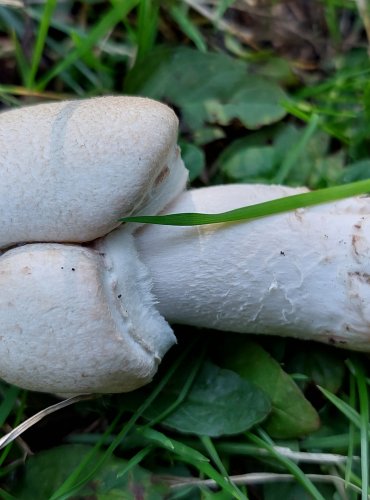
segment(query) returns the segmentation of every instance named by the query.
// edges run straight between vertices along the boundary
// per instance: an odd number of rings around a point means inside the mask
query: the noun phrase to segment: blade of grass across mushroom
[[[235,222],[273,215],[311,206],[332,202],[350,197],[368,194],[370,191],[370,180],[369,179],[346,184],[322,189],[315,191],[280,198],[269,201],[243,207],[222,213],[212,214],[190,213],[180,213],[164,215],[153,215],[131,216],[118,219],[122,222],[127,222],[181,226],[187,226],[204,225],[218,223]]]

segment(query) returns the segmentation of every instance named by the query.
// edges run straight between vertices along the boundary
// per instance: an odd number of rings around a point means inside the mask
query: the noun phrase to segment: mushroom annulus
[[[125,392],[150,382],[165,353],[176,340],[169,323],[179,323],[244,333],[274,334],[316,340],[356,350],[370,351],[369,332],[370,319],[369,292],[370,282],[369,199],[358,197],[245,222],[188,227],[149,226],[126,224],[119,226],[118,219],[124,215],[190,212],[216,213],[290,195],[307,189],[257,185],[228,185],[195,189],[184,192],[187,176],[177,145],[177,118],[167,106],[148,99],[129,97],[108,97],[33,106],[0,114],[1,230],[0,285],[0,378],[27,389],[65,394]]]

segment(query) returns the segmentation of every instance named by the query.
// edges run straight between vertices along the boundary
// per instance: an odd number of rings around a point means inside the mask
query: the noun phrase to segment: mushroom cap
[[[146,98],[117,96],[43,104],[0,113],[0,248],[5,248],[19,242],[76,242],[89,241],[104,235],[119,225],[118,218],[134,213],[157,213],[184,189],[187,179],[187,172],[183,164],[176,144],[178,121],[173,111],[165,105]]]
[[[129,391],[150,382],[164,353],[176,341],[170,327],[157,311],[150,291],[151,283],[145,268],[138,259],[131,234],[120,234],[120,265],[111,257],[101,251],[75,245],[47,244],[24,245],[5,252],[0,258],[0,315],[1,319],[0,346],[0,377],[8,382],[30,390],[63,394],[90,393],[109,393]]]

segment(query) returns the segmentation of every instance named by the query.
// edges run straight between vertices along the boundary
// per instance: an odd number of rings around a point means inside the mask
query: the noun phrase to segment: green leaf
[[[210,99],[205,102],[205,107],[207,114],[208,121],[215,122],[223,125],[227,125],[234,119],[239,119],[246,128],[253,129],[276,122],[283,118],[286,112],[280,103],[287,97],[282,89],[276,84],[254,75],[249,75],[242,84],[241,81],[236,88],[232,89],[232,92],[228,99],[223,101]]]
[[[215,437],[240,433],[250,428],[254,425],[264,420],[269,413],[271,408],[269,400],[262,391],[252,384],[246,381],[231,371],[222,369],[212,364],[207,362],[200,372],[185,402],[162,422],[170,427],[182,432]],[[153,404],[152,409],[157,405]]]
[[[240,433],[265,419],[271,410],[270,400],[264,392],[253,384],[243,379],[235,373],[229,370],[224,370],[209,362],[205,362],[195,379],[193,384],[184,401],[176,407],[174,411],[161,420],[161,423],[180,432],[215,437]],[[145,412],[144,415],[147,419],[152,420],[165,413],[167,408],[177,399],[187,379],[188,371],[184,370],[181,374],[175,375],[159,396]],[[126,395],[122,402],[132,409],[137,405],[138,394]],[[140,397],[145,397],[143,390]]]
[[[201,174],[205,167],[205,155],[203,150],[197,146],[193,144],[184,141],[180,141],[181,153],[185,165],[189,171],[189,180],[192,181],[196,179]]]
[[[267,146],[245,147],[243,142],[239,141],[239,148],[233,148],[232,154],[227,155],[222,163],[222,171],[231,179],[237,181],[250,182],[257,181],[263,177],[268,177],[273,172],[275,151],[272,146]]]
[[[206,122],[218,123],[225,126],[235,119],[239,119],[246,127],[254,129],[280,120],[286,113],[280,102],[286,99],[286,95],[277,84],[247,73],[247,64],[221,53],[203,53],[187,47],[179,47],[172,49],[162,47],[152,52],[135,66],[126,80],[126,92],[143,95],[167,101],[181,108],[184,121],[193,129],[201,128]]]
[[[295,438],[317,430],[320,424],[319,416],[315,410],[288,374],[282,370],[278,362],[271,357],[260,345],[248,340],[242,339],[233,343],[232,351],[222,362],[223,366],[234,371],[247,380],[257,385],[269,395],[272,401],[272,412],[263,425],[272,437],[283,439]]]
[[[320,345],[307,345],[304,351],[297,349],[292,355],[287,363],[287,367],[290,373],[297,373],[306,375],[309,381],[321,386],[335,394],[340,388],[342,384],[345,372],[345,368],[343,358],[340,353],[326,346]],[[305,387],[304,382],[302,387]]]
[[[18,500],[35,500],[35,494],[38,500],[46,500],[51,497],[53,493],[64,481],[91,449],[91,446],[74,444],[59,446],[36,454],[27,460],[24,473],[20,479],[13,493]],[[116,498],[128,500],[135,500],[135,490],[140,491],[144,497],[153,500],[160,500],[167,491],[167,487],[159,482],[152,482],[152,475],[137,465],[121,478],[119,472],[125,468],[127,462],[112,455],[105,461],[104,465],[89,484],[79,490],[79,498],[95,497],[99,494],[99,498]],[[103,451],[97,453],[96,459],[102,459]]]
[[[345,183],[352,182],[364,179],[370,179],[370,159],[364,159],[351,164],[345,167],[340,173],[337,177],[337,182]]]

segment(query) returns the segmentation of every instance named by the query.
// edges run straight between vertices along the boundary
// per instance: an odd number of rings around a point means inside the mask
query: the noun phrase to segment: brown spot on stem
[[[358,242],[359,244],[360,236],[356,235],[352,235],[352,247],[355,254],[355,255],[359,256],[359,253],[357,247]]]
[[[370,284],[370,274],[368,273],[356,271],[354,272],[348,272],[348,276],[352,278],[354,277],[358,279],[361,282],[365,283]]]
[[[154,185],[157,186],[163,182],[168,176],[170,172],[168,165],[165,165],[165,166],[161,171],[155,180]]]

